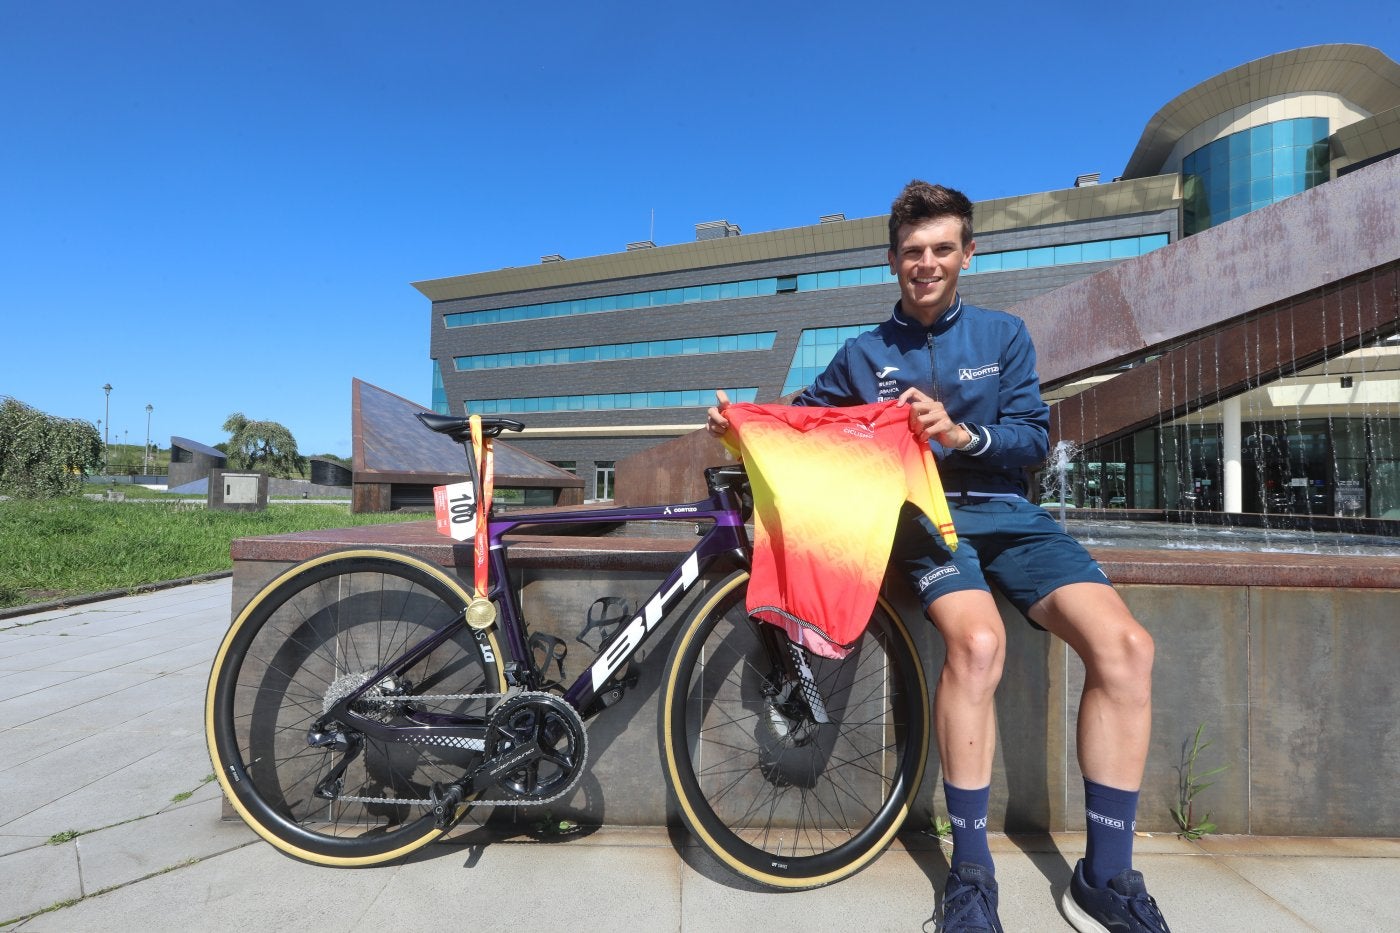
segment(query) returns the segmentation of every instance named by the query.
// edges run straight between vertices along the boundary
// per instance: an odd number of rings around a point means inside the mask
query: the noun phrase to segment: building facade
[[[539,264],[415,283],[430,302],[435,407],[440,411],[514,415],[530,425],[517,446],[578,474],[589,498],[611,498],[615,462],[700,427],[717,388],[736,400],[771,401],[803,387],[846,339],[886,318],[899,292],[886,264],[887,230],[884,216],[849,220],[834,214],[806,227],[746,234],[728,220],[697,224],[695,242],[674,245],[630,244],[619,253],[570,261],[547,255]],[[977,305],[1008,308],[1400,152],[1400,64],[1365,46],[1329,45],[1283,53],[1230,70],[1183,93],[1152,118],[1122,176],[1107,183],[1082,175],[1070,188],[976,203],[977,252],[960,285],[963,296]],[[1151,491],[1107,479],[1102,465],[1088,504],[1175,507],[1183,493],[1160,479]],[[1372,421],[1397,418],[1400,399],[1389,409],[1367,409]],[[1074,387],[1046,385],[1052,402]],[[1210,430],[1192,422],[1199,450]],[[1178,477],[1173,483],[1194,488],[1194,480]]]

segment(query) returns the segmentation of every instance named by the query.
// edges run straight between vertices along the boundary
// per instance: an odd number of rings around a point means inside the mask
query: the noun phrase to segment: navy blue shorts
[[[937,597],[961,590],[990,591],[990,581],[1024,614],[1034,604],[1062,585],[1079,582],[1109,583],[1107,576],[1079,542],[1069,535],[1049,513],[1023,498],[951,499],[948,501],[960,545],[951,555],[928,519],[920,511],[907,504],[901,517],[891,554],[892,566],[903,573],[926,610]]]

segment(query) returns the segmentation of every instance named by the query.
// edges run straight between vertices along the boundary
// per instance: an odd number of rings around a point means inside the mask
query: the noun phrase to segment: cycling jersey
[[[909,428],[909,408],[886,402],[847,408],[797,408],[781,405],[733,404],[724,410],[731,429],[725,440],[745,462],[755,503],[755,539],[747,608],[750,615],[784,628],[793,641],[824,657],[843,658],[865,628],[878,595],[902,504],[909,500],[926,514],[951,551],[958,543],[932,453]]]
[[[1027,494],[1025,468],[1041,464],[1048,454],[1049,409],[1040,396],[1034,347],[1022,321],[1012,315],[965,304],[958,295],[952,306],[928,328],[902,314],[898,302],[888,321],[846,342],[826,369],[792,403],[799,406],[851,406],[897,398],[904,390],[913,386],[944,405],[952,417],[974,431],[980,442],[972,453],[946,449],[931,441],[948,494],[979,495]]]

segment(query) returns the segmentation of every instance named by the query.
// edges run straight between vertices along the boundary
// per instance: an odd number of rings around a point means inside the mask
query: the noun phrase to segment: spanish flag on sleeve
[[[723,412],[730,425],[725,444],[744,461],[753,492],[755,509],[754,559],[747,604],[749,615],[784,628],[792,640],[821,656],[844,658],[863,631],[879,594],[902,504],[907,500],[921,509],[938,528],[949,551],[957,548],[957,538],[932,452],[910,429],[907,409],[892,401],[845,408],[825,408],[737,403]]]

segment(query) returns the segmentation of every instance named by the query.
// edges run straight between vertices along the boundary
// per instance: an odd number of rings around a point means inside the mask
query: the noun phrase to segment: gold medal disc
[[[497,612],[494,603],[483,597],[475,597],[468,604],[465,615],[468,625],[475,629],[482,630],[491,627],[495,621]]]

